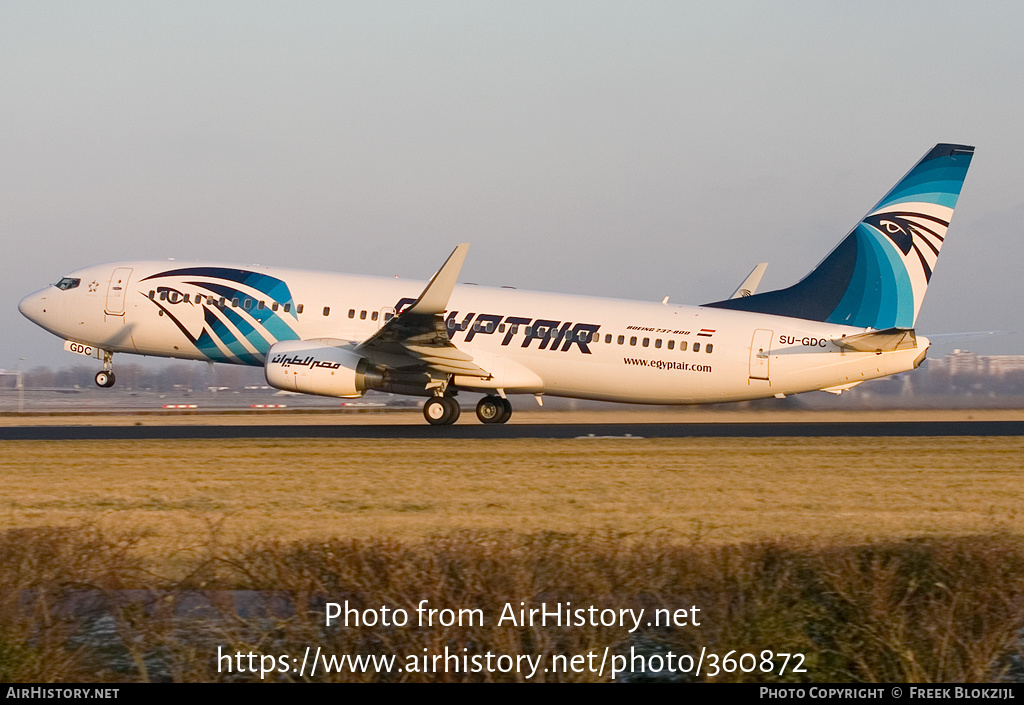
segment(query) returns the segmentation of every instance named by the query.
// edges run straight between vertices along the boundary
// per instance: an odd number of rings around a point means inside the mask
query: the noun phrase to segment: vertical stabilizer
[[[923,300],[974,152],[970,145],[937,144],[880,201],[818,266],[802,280],[789,288],[706,304],[711,307],[758,312],[876,329],[913,328]]]

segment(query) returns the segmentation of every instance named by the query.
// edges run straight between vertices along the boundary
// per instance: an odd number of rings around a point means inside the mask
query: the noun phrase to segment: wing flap
[[[456,361],[471,362],[474,357],[452,346],[430,346],[406,343],[402,344],[410,353],[424,358],[431,357],[439,357],[449,361]]]

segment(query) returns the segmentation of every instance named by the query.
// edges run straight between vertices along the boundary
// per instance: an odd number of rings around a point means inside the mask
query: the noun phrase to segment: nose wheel
[[[426,420],[432,425],[438,426],[454,424],[458,419],[461,413],[461,409],[457,401],[451,397],[439,396],[441,397],[433,397],[424,404],[423,413]]]
[[[476,409],[476,413],[480,421],[485,424],[502,424],[507,422],[510,418],[512,414],[512,407],[509,401],[498,396],[489,395],[481,399],[477,405]]]
[[[99,388],[109,388],[114,386],[116,379],[112,369],[112,361],[113,353],[103,349],[103,369],[95,375],[95,382]]]

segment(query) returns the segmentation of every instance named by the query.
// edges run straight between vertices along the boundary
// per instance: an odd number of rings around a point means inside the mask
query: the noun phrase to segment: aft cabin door
[[[129,278],[132,272],[132,268],[121,267],[115,269],[111,277],[108,287],[106,302],[106,313],[109,315],[123,315],[124,311],[124,300],[127,289]]]
[[[773,337],[773,330],[758,329],[753,334],[750,353],[749,372],[749,377],[753,379],[769,380],[769,364],[771,345]]]

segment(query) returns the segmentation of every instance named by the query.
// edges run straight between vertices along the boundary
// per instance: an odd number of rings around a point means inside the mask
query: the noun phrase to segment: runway
[[[529,438],[598,440],[605,438],[660,438],[871,437],[1006,436],[1024,436],[1024,420],[965,420],[957,421],[750,422],[684,423],[544,423],[495,425],[472,424],[437,427],[426,425],[392,424],[186,425],[142,425],[120,426],[84,425],[15,426],[0,428],[0,440],[36,440],[41,441],[86,440],[206,439],[285,438],[422,439],[448,439],[452,440]]]

